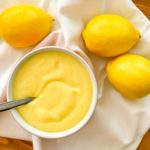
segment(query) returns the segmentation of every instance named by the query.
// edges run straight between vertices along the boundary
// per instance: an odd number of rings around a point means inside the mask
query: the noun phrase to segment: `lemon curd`
[[[16,73],[13,82],[13,98],[18,99],[26,97],[37,97],[33,101],[23,106],[18,107],[17,110],[18,112],[25,121],[33,127],[43,131],[52,132],[57,132],[64,131],[71,128],[81,121],[89,110],[92,100],[93,91],[91,78],[84,65],[80,61],[76,59],[72,56],[64,52],[58,51],[44,51],[30,57],[25,61],[23,63],[19,68]]]

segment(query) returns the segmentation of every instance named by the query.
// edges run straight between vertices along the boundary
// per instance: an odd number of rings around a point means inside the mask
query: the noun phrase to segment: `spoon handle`
[[[30,98],[24,98],[17,100],[15,100],[8,102],[0,104],[0,112],[8,110],[22,105],[26,104],[30,102],[35,98],[31,97],[28,97]]]

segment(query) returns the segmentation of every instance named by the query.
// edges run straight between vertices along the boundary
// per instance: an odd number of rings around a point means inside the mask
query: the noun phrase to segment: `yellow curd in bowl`
[[[77,59],[67,53],[59,51],[44,51],[36,54],[30,57],[21,64],[16,73],[13,80],[12,90],[14,99],[18,99],[26,97],[37,97],[33,101],[23,106],[18,107],[17,110],[18,112],[25,121],[33,127],[43,131],[52,132],[57,132],[64,131],[73,127],[79,123],[84,117],[88,111],[90,107],[92,101],[93,93],[92,82],[89,74],[87,70],[83,64]]]

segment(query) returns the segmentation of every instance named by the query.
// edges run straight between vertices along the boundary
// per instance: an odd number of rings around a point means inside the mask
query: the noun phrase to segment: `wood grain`
[[[133,0],[133,1],[137,6],[138,7],[139,7],[146,16],[150,19],[150,0]]]

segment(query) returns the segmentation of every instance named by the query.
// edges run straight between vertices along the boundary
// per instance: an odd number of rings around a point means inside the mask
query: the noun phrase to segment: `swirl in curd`
[[[57,132],[64,131],[73,127],[79,123],[85,116],[89,109],[92,101],[93,92],[92,83],[89,73],[85,67],[80,61],[69,54],[64,52],[58,51],[44,51],[36,54],[30,57],[24,61],[17,71],[14,78],[13,83],[13,98],[18,99],[26,97],[37,97],[33,101],[25,105],[18,107],[17,110],[18,112],[25,121],[33,127],[43,131],[52,132]]]

